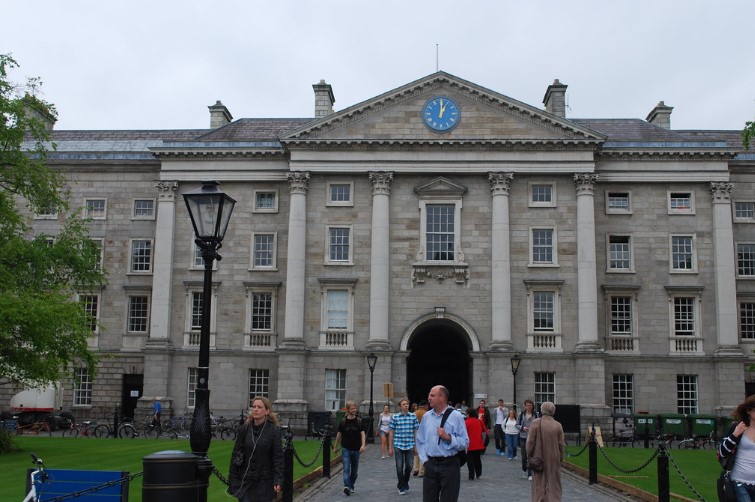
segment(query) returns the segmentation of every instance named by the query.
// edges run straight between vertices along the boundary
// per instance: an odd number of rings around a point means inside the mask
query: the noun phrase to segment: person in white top
[[[500,398],[498,401],[498,406],[495,410],[494,438],[495,442],[496,452],[497,455],[504,455],[505,444],[504,433],[502,427],[505,420],[508,415],[508,410],[504,405],[504,401]]]
[[[392,416],[389,405],[385,405],[383,411],[379,416],[380,425],[379,428],[378,433],[381,439],[381,454],[383,459],[385,459],[388,453],[389,446],[388,439],[389,431],[389,427],[391,420]]]
[[[503,425],[503,429],[505,436],[506,449],[509,460],[513,460],[516,458],[520,427],[517,422],[516,410],[511,409],[508,416],[505,420]]]

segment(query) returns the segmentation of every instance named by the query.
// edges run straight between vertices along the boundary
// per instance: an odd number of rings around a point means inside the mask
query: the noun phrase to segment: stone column
[[[177,181],[158,181],[153,184],[159,190],[156,219],[156,225],[154,243],[154,257],[153,280],[151,303],[151,323],[149,337],[149,342],[156,342],[169,344],[170,327],[171,301],[174,239],[176,214],[175,205],[177,185]]]
[[[489,350],[496,351],[513,351],[511,327],[511,273],[510,250],[510,222],[509,203],[510,185],[513,178],[513,173],[491,172],[489,176],[490,187],[492,195],[491,254],[491,271],[492,339]]]
[[[578,341],[575,352],[595,352],[602,351],[598,342],[597,311],[597,281],[595,240],[594,187],[599,175],[578,173],[574,175],[577,197],[577,266],[578,288]]]
[[[309,172],[288,172],[287,177],[290,190],[290,208],[288,230],[287,269],[284,336],[281,346],[295,348],[304,348],[305,270],[306,238],[306,207],[308,186],[310,177]]]
[[[735,255],[730,194],[733,189],[733,183],[712,182],[709,189],[712,198],[713,224],[714,269],[716,312],[717,354],[743,355],[739,345],[736,285]]]
[[[366,350],[390,350],[389,331],[390,267],[390,192],[393,173],[389,172],[370,172],[369,177],[373,185],[372,195],[373,207],[372,215],[370,297],[370,320],[369,339]]]

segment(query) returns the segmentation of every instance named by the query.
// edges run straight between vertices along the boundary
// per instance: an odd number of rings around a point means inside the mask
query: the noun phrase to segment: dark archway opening
[[[410,339],[408,346],[410,354],[407,360],[407,384],[408,396],[411,402],[418,402],[427,398],[430,388],[436,385],[443,385],[450,390],[449,402],[455,403],[465,399],[468,405],[471,401],[470,391],[471,369],[467,335],[456,325],[446,320],[438,319],[429,321],[418,328]]]

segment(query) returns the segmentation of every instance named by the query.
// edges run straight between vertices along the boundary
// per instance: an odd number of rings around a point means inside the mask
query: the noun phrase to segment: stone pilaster
[[[389,331],[390,268],[390,192],[393,173],[389,172],[370,172],[369,177],[373,186],[372,195],[373,207],[372,216],[370,306],[370,321],[369,340],[367,346],[367,350],[390,350]]]
[[[510,250],[510,211],[509,202],[510,186],[513,179],[513,173],[492,172],[488,174],[492,196],[491,259],[491,276],[492,336],[490,349],[494,351],[509,351],[513,350],[511,327],[511,273]]]
[[[287,176],[290,192],[290,207],[288,231],[288,248],[284,336],[280,347],[304,348],[304,320],[306,233],[306,210],[307,194],[310,176],[309,172],[289,172]]]
[[[154,255],[153,284],[151,302],[151,323],[149,337],[150,342],[163,342],[169,344],[172,282],[172,271],[176,210],[175,206],[177,185],[177,181],[158,181],[153,184],[159,192],[156,217],[156,226],[154,242]]]
[[[598,342],[597,311],[597,279],[595,241],[594,188],[599,176],[595,174],[585,173],[576,173],[574,177],[577,199],[577,266],[578,288],[578,340],[575,352],[597,352],[602,350]]]

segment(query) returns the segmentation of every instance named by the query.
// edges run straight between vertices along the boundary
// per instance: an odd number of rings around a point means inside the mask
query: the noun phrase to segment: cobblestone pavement
[[[294,499],[298,502],[330,502],[364,500],[375,501],[397,500],[398,501],[422,501],[422,478],[412,477],[410,481],[410,490],[405,496],[398,496],[397,483],[394,458],[389,457],[381,459],[379,444],[371,444],[360,458],[358,478],[355,485],[355,491],[351,496],[344,495],[342,474],[340,463],[332,469],[330,479],[323,478]],[[530,499],[530,481],[522,477],[520,457],[510,462],[507,457],[495,455],[495,450],[489,446],[487,452],[482,458],[482,477],[472,481],[468,480],[467,466],[461,468],[461,487],[459,500],[509,500],[526,501]],[[602,485],[589,485],[586,480],[562,469],[563,501],[611,502],[636,500]]]

